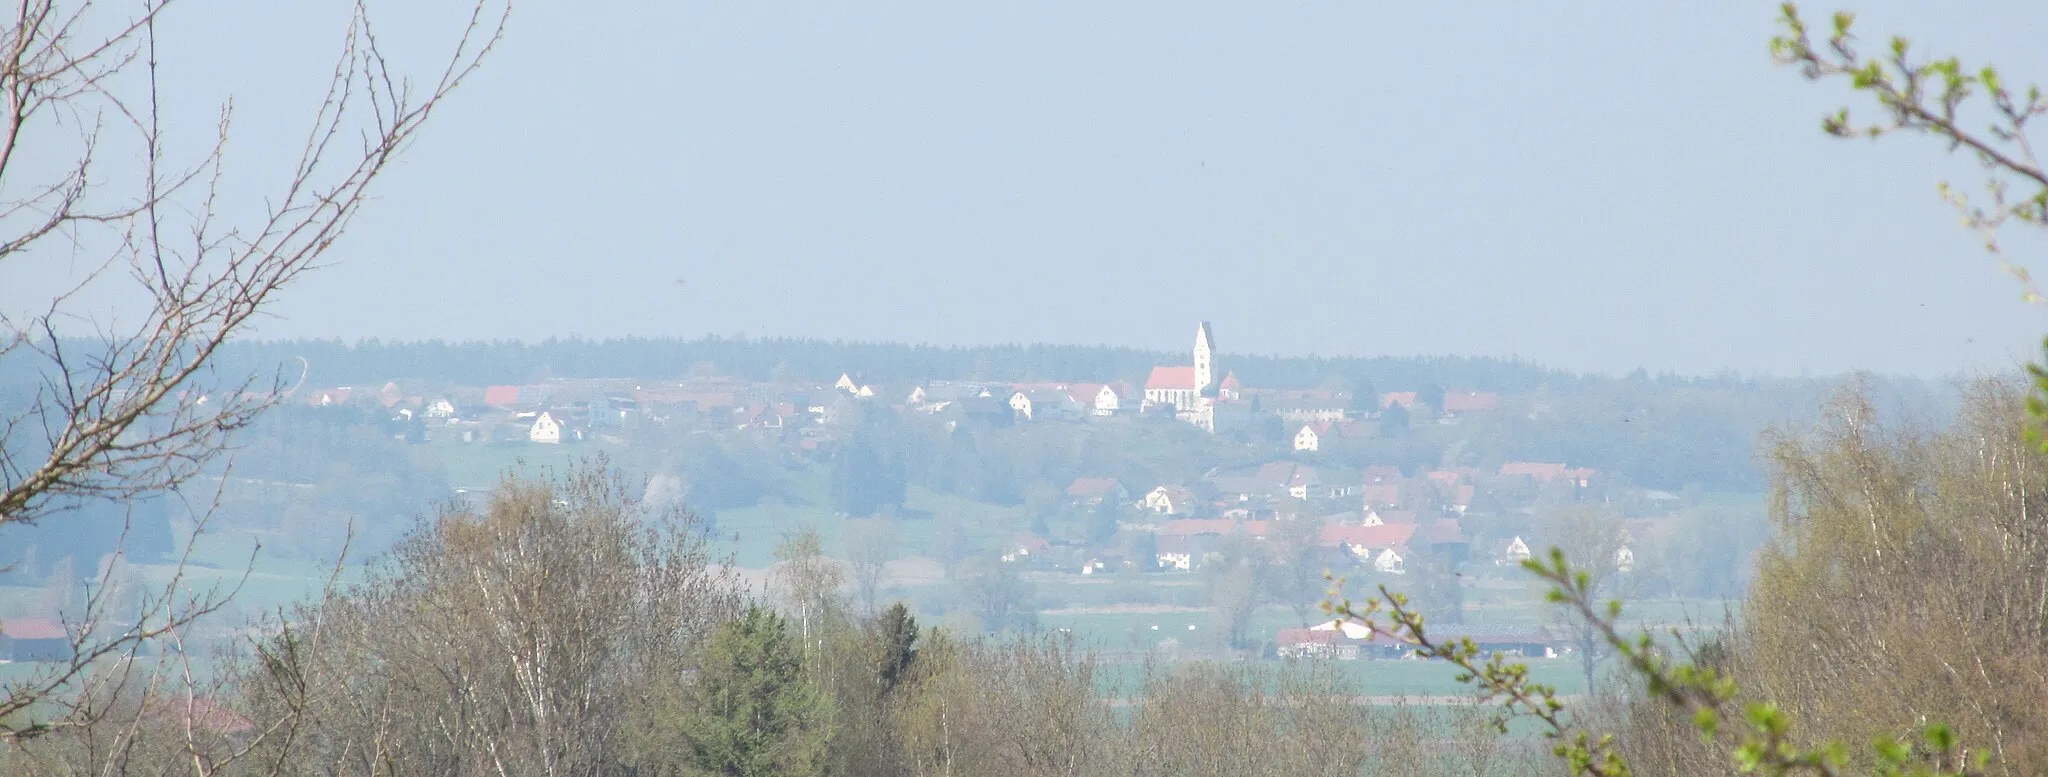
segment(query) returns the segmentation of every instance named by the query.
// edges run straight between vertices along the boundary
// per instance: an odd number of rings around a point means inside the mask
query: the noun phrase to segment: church
[[[1163,405],[1174,407],[1177,418],[1214,433],[1214,404],[1218,401],[1230,401],[1237,389],[1235,374],[1227,374],[1219,383],[1215,376],[1214,358],[1215,348],[1210,324],[1205,321],[1198,325],[1192,356],[1192,366],[1155,366],[1146,381],[1141,412]]]

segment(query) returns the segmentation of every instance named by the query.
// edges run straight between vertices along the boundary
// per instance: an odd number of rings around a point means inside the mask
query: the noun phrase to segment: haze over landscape
[[[523,8],[492,64],[385,182],[316,290],[290,293],[260,327],[262,336],[457,340],[736,334],[948,344],[1039,342],[1177,348],[1190,318],[1214,319],[1245,353],[1517,356],[1568,370],[1803,373],[1867,370],[1924,375],[2009,367],[2029,354],[2038,322],[1935,197],[1934,180],[1974,174],[1968,162],[1899,146],[1833,143],[1815,130],[1821,91],[1772,67],[1763,50],[1775,4],[1448,9],[1398,4],[1316,4],[1250,9],[1214,5],[897,6],[857,9],[596,2]],[[194,132],[211,127],[214,105],[232,93],[243,125],[232,150],[260,162],[297,148],[305,87],[318,84],[325,58],[288,55],[332,50],[336,8],[226,0],[165,43],[165,81]],[[1862,10],[1872,28],[1911,30],[1933,50],[1959,43],[2017,73],[2048,70],[2030,25],[1988,25],[1920,3],[1884,2]],[[394,6],[383,27],[424,64],[434,11]],[[2028,8],[2017,2],[1972,6],[1984,18]],[[36,304],[0,288],[0,310]]]
[[[903,4],[877,7],[461,1],[27,0],[0,24],[0,775],[972,777],[1418,777],[1442,775],[2040,774],[2048,765],[2048,354],[2033,262],[2048,246],[2048,173],[2035,152],[2048,57],[2035,4],[1870,2],[1853,13],[1775,4],[1457,8],[1379,4]]]

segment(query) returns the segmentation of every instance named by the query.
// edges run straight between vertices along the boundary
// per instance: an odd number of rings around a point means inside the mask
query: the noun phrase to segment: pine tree
[[[880,658],[877,671],[881,692],[885,696],[892,691],[908,672],[916,657],[916,642],[920,634],[915,619],[902,602],[896,602],[876,618],[875,627],[880,646]]]
[[[1419,404],[1427,405],[1431,411],[1439,414],[1443,412],[1446,392],[1443,386],[1434,382],[1430,382],[1417,391],[1416,400]]]
[[[693,764],[707,773],[732,777],[803,777],[822,773],[826,736],[826,703],[805,672],[800,652],[789,637],[784,620],[766,608],[751,606],[743,616],[720,627],[706,644],[700,667],[689,689],[690,704],[681,725]]]

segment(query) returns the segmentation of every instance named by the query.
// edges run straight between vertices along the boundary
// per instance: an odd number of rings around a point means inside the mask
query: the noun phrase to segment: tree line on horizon
[[[317,385],[355,385],[397,379],[476,384],[520,383],[556,379],[633,378],[664,381],[723,375],[754,381],[828,384],[844,373],[873,384],[945,380],[1017,382],[1144,380],[1152,367],[1185,364],[1183,353],[1104,345],[1020,344],[956,346],[795,338],[706,337],[551,338],[543,341],[410,341],[318,339],[244,340],[229,344],[217,357],[223,370],[298,373],[304,358],[309,381]],[[1389,391],[1415,390],[1432,385],[1458,390],[1528,393],[1543,388],[1561,390],[1617,378],[1548,367],[1524,359],[1454,356],[1294,356],[1226,353],[1217,358],[1220,371],[1235,372],[1246,387],[1286,389],[1367,386]],[[1672,385],[1743,387],[1793,380],[1725,373],[1711,376],[1653,375],[1640,370],[1620,378]]]

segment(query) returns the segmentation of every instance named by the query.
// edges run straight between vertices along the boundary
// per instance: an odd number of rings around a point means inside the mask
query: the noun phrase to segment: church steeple
[[[1213,362],[1214,344],[1209,322],[1204,321],[1199,324],[1193,351],[1194,388],[1199,395],[1207,395],[1211,393],[1211,389],[1215,382],[1213,371]]]

